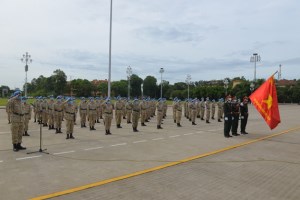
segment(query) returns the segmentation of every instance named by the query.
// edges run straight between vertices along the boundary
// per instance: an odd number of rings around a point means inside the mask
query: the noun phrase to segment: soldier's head
[[[249,100],[247,96],[246,95],[243,99],[243,103],[246,104],[247,104]]]
[[[18,96],[17,97],[16,99],[21,100],[21,91],[20,90],[16,90],[13,94],[12,96],[14,97]]]
[[[209,97],[206,97],[206,101],[209,101],[210,100]]]
[[[57,102],[61,102],[62,97],[61,96],[57,96],[56,100],[57,98]]]
[[[94,102],[94,97],[91,97],[89,98],[90,102]]]
[[[231,94],[230,96],[229,94],[226,98],[226,102],[231,102],[232,100]]]
[[[108,97],[105,102],[107,104],[111,104],[110,98]]]

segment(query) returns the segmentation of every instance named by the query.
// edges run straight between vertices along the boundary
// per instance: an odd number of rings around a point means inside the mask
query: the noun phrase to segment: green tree
[[[156,96],[157,84],[156,86],[157,80],[155,77],[152,76],[148,76],[144,79],[143,84],[143,90],[144,96],[156,97],[154,96]]]
[[[140,97],[141,95],[141,84],[143,83],[143,79],[142,79],[138,76],[135,74],[134,73],[131,77],[130,86],[131,84],[131,96],[134,97]]]
[[[125,80],[121,80],[119,81],[115,81],[111,82],[111,88],[112,92],[111,90],[112,95],[110,96],[119,96],[119,95],[123,97],[127,96],[127,88],[128,82]]]

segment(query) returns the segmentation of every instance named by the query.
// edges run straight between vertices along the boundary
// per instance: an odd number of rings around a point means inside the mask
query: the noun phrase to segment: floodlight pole
[[[256,64],[258,61],[259,63],[261,59],[260,55],[256,54],[258,53],[253,53],[253,56],[251,56],[250,61],[250,62],[254,62],[254,81],[253,79],[254,83],[256,83]]]
[[[191,79],[191,75],[189,73],[186,78],[186,83],[188,87],[188,100],[189,98],[189,87]]]
[[[159,71],[161,74],[161,91],[159,92],[161,92],[160,96],[162,99],[162,75],[164,72],[164,68],[160,68],[160,71]]]
[[[130,81],[132,74],[132,68],[129,66],[128,66],[126,71],[128,80],[128,98],[130,98]]]
[[[21,59],[21,63],[22,62],[26,64],[25,67],[25,97],[27,97],[27,76],[28,68],[28,64],[32,62],[31,55],[28,54],[28,52],[26,52]]]
[[[109,70],[108,85],[108,96],[110,99],[111,93],[111,51],[112,35],[112,0],[110,0],[110,26],[109,41]]]

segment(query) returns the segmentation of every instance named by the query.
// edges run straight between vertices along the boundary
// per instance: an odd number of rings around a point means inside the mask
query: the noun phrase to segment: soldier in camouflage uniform
[[[65,102],[63,103],[64,109],[64,117],[66,120],[66,132],[67,136],[66,139],[75,139],[73,135],[75,119],[76,110],[73,104],[74,103],[72,99],[70,98]]]
[[[96,110],[96,114],[97,112],[96,117],[96,122],[99,123],[100,123],[99,118],[100,120],[100,113],[101,107],[100,98],[98,97],[95,98]]]
[[[140,114],[140,109],[141,109],[139,104],[139,100],[138,99],[134,99],[134,101],[132,105],[132,124],[133,130],[134,132],[138,132],[137,128],[138,126],[138,122]]]
[[[42,122],[44,127],[47,127],[48,126],[47,121],[48,123],[48,105],[47,98],[45,97],[43,97],[43,101],[41,102],[42,114]]]
[[[141,115],[141,126],[146,126],[145,123],[146,118],[145,120],[146,116],[146,110],[147,108],[145,99],[143,98],[142,102],[140,104],[140,109],[141,113],[140,111]]]
[[[223,105],[223,99],[222,98],[220,99],[219,100],[217,104],[218,108],[218,117],[217,115],[218,119],[218,122],[222,122],[221,118],[222,116],[224,103]]]
[[[107,99],[105,103],[102,106],[102,108],[104,116],[104,120],[106,135],[111,135],[112,133],[110,132],[112,117],[113,119],[113,108],[114,110],[112,103],[111,105],[110,99]]]
[[[193,99],[189,107],[189,108],[191,111],[191,117],[192,125],[196,125],[195,121],[197,113],[197,99]]]
[[[126,115],[127,123],[128,124],[133,123],[131,121],[132,115],[133,103],[128,100],[125,107],[126,107],[126,113],[127,117]]]
[[[216,104],[215,100],[213,98],[211,105],[211,119],[214,120],[215,119],[214,116],[215,116]]]
[[[86,127],[87,110],[87,102],[85,98],[83,97],[82,96],[81,101],[79,107],[79,111],[81,123],[81,128]]]
[[[16,151],[27,149],[25,147],[21,146],[22,140],[22,136],[24,129],[24,112],[21,100],[21,92],[19,91],[15,91],[12,98],[10,99],[8,104],[9,110],[11,114],[11,128],[12,136],[13,150]]]
[[[91,96],[90,101],[87,106],[87,110],[89,122],[90,130],[96,130],[94,126],[95,126],[96,119],[97,115],[97,104],[95,102],[93,96],[92,98]]]
[[[54,119],[55,123],[56,133],[62,133],[61,129],[63,118],[63,111],[64,107],[62,102],[62,98],[61,96],[57,96],[57,100],[54,104],[53,109],[54,107]]]
[[[177,102],[177,98],[176,96],[173,100],[172,107],[172,112],[173,110],[172,114],[173,112],[173,118],[175,124],[176,122],[176,110],[177,112],[176,107]]]
[[[175,105],[176,113],[176,119],[177,127],[181,127],[181,123],[179,122],[181,122],[182,112],[182,107],[181,100],[179,99],[177,99],[177,103],[175,104],[176,106]]]
[[[209,97],[207,97],[205,102],[205,106],[206,118],[206,123],[210,123],[209,119],[210,121],[211,103]]]
[[[12,123],[11,122],[11,114],[9,108],[9,99],[6,105],[6,111],[8,119],[8,124]],[[11,98],[11,97],[10,96],[10,98]]]
[[[27,101],[27,98],[26,97],[22,97],[22,101],[24,112],[24,129],[23,136],[31,136],[28,133],[28,128],[29,120],[31,120],[31,116],[32,110],[31,105],[27,103],[26,99]]]
[[[163,99],[159,99],[157,105],[156,104],[157,112],[157,129],[162,129],[161,125],[164,112],[164,104]]]
[[[205,102],[203,97],[201,98],[200,107],[200,116],[201,120],[204,120],[205,106]]]
[[[48,116],[49,130],[54,129],[54,99],[52,95],[50,98],[50,101],[48,103]]]
[[[124,106],[123,102],[121,101],[121,97],[119,96],[118,95],[117,100],[115,103],[115,117],[117,128],[122,128],[121,125],[122,118]]]

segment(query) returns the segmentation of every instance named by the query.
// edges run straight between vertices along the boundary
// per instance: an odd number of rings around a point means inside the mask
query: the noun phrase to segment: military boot
[[[145,123],[141,123],[141,126],[146,126]]]
[[[73,137],[73,133],[70,134],[70,139],[76,139]]]
[[[198,125],[194,122],[192,122],[192,125]]]
[[[209,120],[206,120],[206,123],[210,123]]]
[[[182,127],[180,123],[177,123],[177,127]]]
[[[92,130],[97,130],[93,127],[95,126],[92,126]]]
[[[24,136],[30,136],[26,130]]]
[[[176,120],[174,120],[174,123],[176,123]]]
[[[68,133],[66,139],[69,139],[70,137]]]
[[[13,151],[18,152],[16,151],[20,151],[19,150],[17,146],[17,144],[13,144]]]
[[[50,124],[48,130],[51,130],[51,127]]]
[[[202,122],[204,119],[205,118],[201,118]]]
[[[34,123],[36,123],[36,119],[35,118]]]
[[[26,147],[21,146],[21,143],[18,143],[17,146],[18,149],[21,150],[26,150]]]
[[[219,118],[218,121],[218,122],[222,122]]]
[[[59,128],[59,132],[57,133],[62,133],[61,128]]]
[[[110,128],[108,131],[109,136],[110,135],[113,133],[110,132]]]
[[[108,135],[109,134],[108,131],[107,129],[105,135]]]
[[[58,128],[56,128],[56,133],[55,131],[56,135],[58,132]]]

